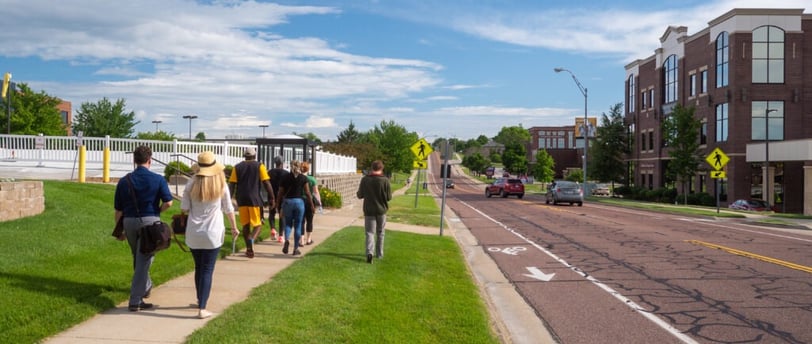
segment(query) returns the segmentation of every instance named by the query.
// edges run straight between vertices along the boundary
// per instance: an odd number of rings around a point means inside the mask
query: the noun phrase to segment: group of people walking
[[[245,148],[244,153],[245,160],[235,165],[227,181],[224,171],[226,166],[216,160],[214,153],[207,151],[199,153],[193,168],[194,174],[186,184],[181,201],[181,212],[188,215],[185,238],[195,264],[194,278],[197,298],[198,318],[204,319],[213,315],[206,309],[211,290],[214,268],[225,239],[225,219],[229,221],[232,237],[242,234],[248,259],[254,258],[254,243],[262,229],[265,201],[261,196],[260,189],[266,191],[269,210],[270,238],[282,244],[282,254],[301,255],[300,246],[312,244],[313,220],[316,209],[320,209],[321,203],[316,179],[308,174],[310,167],[308,162],[290,161],[289,171],[284,169],[282,157],[274,157],[274,168],[269,171],[262,162],[257,161],[255,148]],[[133,260],[133,277],[131,283],[128,309],[133,312],[154,307],[144,300],[150,297],[152,282],[149,272],[155,254],[143,254],[138,250],[140,227],[160,219],[160,213],[170,208],[174,201],[167,182],[162,176],[150,171],[152,152],[148,146],[139,146],[132,152],[136,169],[117,183],[114,202],[116,222],[122,217],[126,236],[119,239],[128,241]],[[372,263],[372,257],[383,258],[385,215],[391,195],[388,179],[383,176],[383,164],[377,160],[372,166],[373,172],[362,179],[356,196],[364,200],[367,263]],[[239,214],[239,228],[235,214]],[[293,231],[293,245],[289,242]],[[274,219],[279,212],[279,220]]]

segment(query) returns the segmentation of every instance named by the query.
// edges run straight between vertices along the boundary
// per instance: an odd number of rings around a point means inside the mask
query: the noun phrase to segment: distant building
[[[661,125],[677,104],[694,108],[696,118],[701,122],[700,153],[703,157],[719,147],[730,159],[723,170],[728,178],[720,179],[722,206],[736,199],[763,198],[789,212],[801,212],[812,216],[812,93],[812,15],[803,13],[804,9],[734,9],[707,23],[709,27],[689,36],[686,27],[668,27],[660,39],[660,45],[651,56],[626,64],[625,99],[625,120],[634,139],[629,165],[634,185],[657,189],[666,185],[666,171],[670,160],[668,148],[664,147]],[[702,163],[687,192],[714,192],[714,179],[710,178],[711,166]],[[769,168],[764,169],[767,156],[764,150],[769,137]],[[763,193],[764,185],[773,186],[771,192]]]
[[[59,111],[61,118],[62,122],[66,128],[66,136],[73,136],[72,131],[72,106],[71,102],[66,101],[62,101],[57,107]]]
[[[556,126],[532,127],[528,129],[531,136],[530,146],[528,150],[528,162],[532,165],[536,163],[536,155],[539,150],[546,150],[554,161],[554,171],[556,179],[564,178],[567,170],[576,168],[581,170],[583,162],[583,137],[576,138],[576,127],[574,126]]]

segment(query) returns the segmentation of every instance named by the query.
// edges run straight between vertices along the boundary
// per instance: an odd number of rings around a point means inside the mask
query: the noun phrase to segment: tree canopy
[[[57,106],[61,103],[61,99],[48,95],[43,91],[35,93],[31,90],[26,83],[16,84],[18,90],[14,91],[10,90],[7,99],[11,99],[11,123],[10,130],[12,134],[27,135],[36,135],[41,133],[50,136],[61,136],[67,134],[66,128],[63,122]],[[8,129],[8,102],[4,101],[2,109],[4,113],[0,117],[0,121],[4,134]]]
[[[601,120],[601,124],[597,129],[597,136],[594,144],[590,146],[588,174],[590,178],[603,182],[619,182],[623,181],[627,170],[624,162],[624,158],[628,150],[629,145],[627,132],[624,121],[622,111],[622,103],[617,103],[610,108],[609,115],[603,113]]]
[[[667,176],[673,180],[687,184],[692,179],[702,162],[702,158],[699,154],[699,131],[701,127],[701,122],[694,117],[694,107],[686,108],[678,104],[673,111],[663,122],[662,127],[665,138],[668,154],[672,158],[668,161],[667,170]],[[683,191],[686,196],[686,204],[687,202],[687,186]]]
[[[84,136],[95,137],[103,137],[107,135],[117,138],[131,138],[134,132],[134,127],[141,121],[135,121],[135,114],[133,111],[125,112],[126,103],[124,99],[119,99],[113,104],[106,97],[93,104],[89,102],[82,103],[74,118],[73,129],[74,132],[82,131]]]

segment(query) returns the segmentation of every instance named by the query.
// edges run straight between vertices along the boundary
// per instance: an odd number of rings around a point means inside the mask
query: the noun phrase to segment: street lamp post
[[[193,139],[192,138],[191,133],[191,124],[192,120],[198,118],[198,116],[194,115],[184,115],[183,118],[189,120],[189,140]]]
[[[155,124],[155,131],[158,132],[158,124],[162,123],[162,121],[158,120],[154,120],[151,122]]]
[[[264,139],[265,135],[265,129],[270,126],[266,124],[259,125],[260,128],[262,128],[262,136]]]
[[[767,108],[769,109],[765,109],[765,156],[763,186],[763,190],[762,190],[765,202],[767,203],[768,209],[771,209],[771,204],[772,198],[771,187],[773,183],[772,179],[770,178],[769,169],[770,164],[769,155],[769,113],[777,111],[777,109],[771,109]]]
[[[587,178],[587,159],[589,144],[589,126],[587,114],[588,95],[588,91],[579,81],[573,73],[569,69],[558,67],[553,69],[557,73],[564,71],[570,74],[572,78],[575,82],[584,97],[584,121],[582,131],[585,140],[584,144],[583,167],[583,185],[585,197],[588,193]]]

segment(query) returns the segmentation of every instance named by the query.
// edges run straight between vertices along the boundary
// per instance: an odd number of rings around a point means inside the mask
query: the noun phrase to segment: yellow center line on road
[[[686,242],[693,244],[721,250],[737,255],[755,259],[779,265],[793,269],[803,271],[808,273],[812,273],[812,267],[801,265],[778,259],[760,255],[745,251],[735,249],[719,245],[696,240],[686,240]]]

